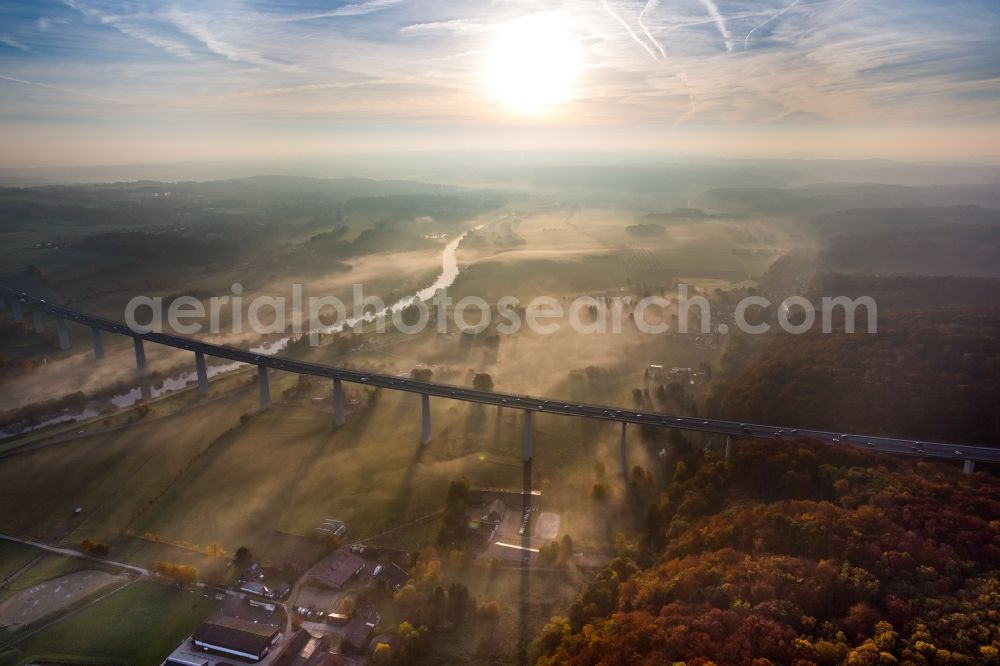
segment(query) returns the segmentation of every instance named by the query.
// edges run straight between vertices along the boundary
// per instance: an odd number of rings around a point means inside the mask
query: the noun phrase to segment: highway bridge
[[[70,343],[66,322],[71,321],[91,329],[95,358],[103,358],[102,331],[132,338],[138,375],[147,374],[144,343],[161,344],[194,353],[200,393],[208,392],[206,355],[257,366],[261,408],[270,408],[268,369],[332,379],[335,425],[345,423],[343,382],[420,394],[422,406],[421,445],[431,442],[431,416],[429,401],[431,397],[518,409],[524,412],[522,457],[527,463],[533,456],[533,416],[535,412],[621,423],[620,453],[622,473],[627,471],[627,429],[629,425],[652,426],[716,434],[726,437],[726,457],[730,454],[732,437],[769,439],[777,444],[783,439],[810,438],[832,445],[845,445],[891,454],[962,461],[965,472],[973,473],[976,462],[1000,463],[1000,448],[918,440],[711,419],[544,398],[527,395],[478,389],[329,366],[262,354],[225,345],[217,345],[178,335],[155,333],[136,333],[123,323],[79,312],[9,288],[0,287],[0,304],[17,321],[24,321],[26,311],[31,313],[35,330],[40,333],[44,329],[43,313],[55,318],[61,349],[69,349]]]

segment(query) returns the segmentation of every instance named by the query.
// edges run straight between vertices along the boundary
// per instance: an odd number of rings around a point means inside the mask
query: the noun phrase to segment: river
[[[370,323],[381,317],[400,311],[418,301],[429,301],[438,290],[452,286],[460,272],[457,259],[457,249],[466,234],[462,234],[447,243],[442,252],[442,271],[432,284],[377,311],[370,312],[361,317],[353,317],[326,327],[320,327],[317,332],[328,334],[338,333],[361,322]],[[154,386],[136,386],[124,393],[113,396],[108,402],[116,408],[124,408],[133,405],[144,397],[157,398],[167,393],[185,388],[198,379],[195,370],[173,377],[167,378]],[[9,437],[57,424],[83,421],[99,416],[100,412],[91,404],[78,412],[64,411],[33,424],[22,423],[10,425],[0,431],[0,440]],[[262,355],[274,355],[284,350],[293,338],[289,336],[251,348],[252,352]],[[227,362],[208,366],[207,371],[209,378],[238,369],[245,364],[238,362]]]

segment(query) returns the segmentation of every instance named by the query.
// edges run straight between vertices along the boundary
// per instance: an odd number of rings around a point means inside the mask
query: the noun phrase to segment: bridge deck
[[[792,437],[813,438],[828,444],[840,444],[893,454],[981,462],[1000,462],[1000,448],[867,435],[710,419],[551,399],[515,393],[488,391],[436,382],[428,382],[265,355],[225,345],[217,345],[178,335],[158,333],[135,333],[123,323],[79,312],[0,286],[0,296],[18,301],[23,307],[94,328],[159,344],[238,362],[300,374],[335,379],[370,386],[462,401],[554,414],[633,424],[672,428],[747,438],[766,438],[774,440]]]

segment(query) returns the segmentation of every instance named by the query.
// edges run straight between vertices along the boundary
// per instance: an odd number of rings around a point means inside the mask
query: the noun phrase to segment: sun
[[[560,12],[542,12],[505,22],[496,29],[495,38],[489,52],[484,74],[492,97],[513,112],[528,115],[540,115],[554,106],[569,102],[573,98],[575,85],[583,66],[582,50],[568,23],[568,18]]]

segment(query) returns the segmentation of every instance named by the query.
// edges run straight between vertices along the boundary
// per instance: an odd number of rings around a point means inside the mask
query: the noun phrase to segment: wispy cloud
[[[399,29],[400,34],[442,33],[463,34],[472,34],[488,30],[492,27],[490,24],[463,19],[449,19],[451,20],[435,21],[405,25]]]
[[[145,28],[140,24],[117,18],[107,22],[124,34],[161,49],[173,55],[189,59],[195,57],[189,46],[175,39],[170,38],[151,30]]]
[[[167,18],[182,32],[194,38],[210,51],[229,60],[247,63],[270,68],[286,70],[296,70],[295,66],[289,63],[281,62],[265,56],[251,48],[236,44],[219,37],[209,26],[210,21],[202,17],[175,8],[170,10],[166,14]]]
[[[0,80],[25,85],[41,88],[79,97],[83,97],[99,101],[111,103],[117,105],[127,106],[128,103],[102,95],[90,93],[61,86],[53,85],[0,74]]]
[[[754,26],[746,35],[744,45],[745,52],[748,48],[749,39],[755,31],[775,21],[788,12],[793,9],[799,4],[800,0],[794,0],[790,4],[773,15],[764,21]]]
[[[362,16],[387,9],[401,4],[406,0],[371,0],[364,2],[348,4],[329,11],[294,14],[283,16],[278,20],[291,22],[296,21],[308,21],[327,18]]]
[[[8,35],[0,35],[0,44],[26,52],[31,50],[28,46]]]
[[[65,4],[85,17],[102,25],[110,26],[125,35],[161,49],[175,56],[186,58],[194,57],[191,49],[185,44],[171,37],[164,35],[153,28],[144,27],[143,23],[152,23],[151,16],[140,14],[122,14],[106,12],[77,0],[62,0]],[[46,30],[52,26],[52,19],[39,19],[39,29]],[[45,21],[44,28],[40,22]]]
[[[371,79],[369,80],[316,83],[265,88],[259,88],[224,94],[219,97],[234,99],[286,95],[291,95],[332,90],[343,90],[365,86],[390,85],[405,82],[400,79]]]

